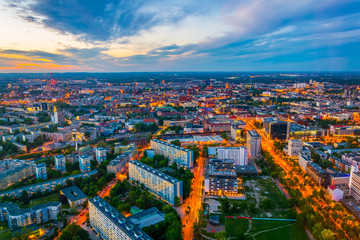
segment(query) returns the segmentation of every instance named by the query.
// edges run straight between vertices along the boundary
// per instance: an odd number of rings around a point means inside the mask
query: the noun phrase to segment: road
[[[71,225],[71,223],[75,223],[80,226],[83,227],[83,224],[86,220],[86,216],[89,211],[88,208],[88,207],[83,210],[77,215],[73,216],[69,218],[70,222]],[[99,193],[99,197],[100,196],[103,198],[109,195],[110,191],[112,188],[117,182],[117,178],[115,178],[115,179],[111,181],[107,187]]]
[[[274,147],[272,142],[265,136],[264,132],[259,130],[255,128],[253,124],[254,122],[250,120],[245,120],[248,128],[249,127],[252,129],[257,130],[261,137],[261,144],[262,149],[268,151],[274,159],[275,163],[281,166],[288,177],[291,178],[297,177],[299,181],[298,184],[307,182],[302,176],[302,175],[293,170],[293,167],[279,154],[274,151]],[[307,185],[299,190],[302,192],[303,197],[311,196],[314,190],[318,192],[322,189],[318,186],[313,186]],[[338,230],[342,231],[347,239],[351,239],[347,234],[347,233],[341,226],[338,221],[337,221],[330,216],[330,221],[335,225]],[[318,204],[313,206],[315,209],[319,209],[319,213],[325,218],[325,217],[320,210],[326,207],[327,204],[323,201],[321,205],[318,199],[311,198]],[[332,207],[333,202],[328,206]]]
[[[196,222],[197,222],[198,218],[198,213],[201,208],[201,201],[203,190],[203,186],[202,186],[204,178],[204,159],[203,157],[199,157],[198,161],[198,165],[197,169],[194,170],[194,178],[192,187],[193,187],[192,191],[189,198],[188,198],[180,208],[182,208],[181,212],[185,212],[189,205],[190,211],[188,215],[183,217],[182,216],[183,231],[183,235],[185,240],[189,240],[193,239],[193,227]]]

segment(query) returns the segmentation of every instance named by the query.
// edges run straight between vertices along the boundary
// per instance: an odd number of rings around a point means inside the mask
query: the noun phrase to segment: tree
[[[20,197],[20,202],[21,200],[24,204],[28,204],[30,202],[29,198],[28,193],[27,191],[23,190]]]
[[[215,236],[216,240],[226,240],[226,233],[224,231],[220,231],[220,232],[215,233]]]
[[[221,135],[222,138],[226,140],[228,140],[228,136],[227,136],[226,132],[222,132]]]
[[[272,208],[272,203],[270,199],[268,198],[264,199],[262,202],[262,206],[263,208],[268,210]]]
[[[335,240],[335,238],[334,234],[331,230],[327,229],[323,229],[325,230],[321,231],[321,239],[324,240]]]
[[[177,146],[181,146],[181,144],[180,140],[176,139],[177,140],[173,140],[169,143]]]
[[[176,196],[175,199],[175,206],[177,207],[181,205],[181,203],[180,198]]]

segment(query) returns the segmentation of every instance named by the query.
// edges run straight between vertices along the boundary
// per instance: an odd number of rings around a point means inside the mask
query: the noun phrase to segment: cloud
[[[55,63],[82,67],[99,71],[122,71],[133,70],[138,71],[179,70],[234,70],[248,68],[262,70],[268,68],[272,62],[279,67],[290,68],[311,66],[310,62],[314,60],[314,68],[332,67],[327,64],[339,61],[338,68],[360,68],[360,64],[350,62],[357,56],[347,49],[353,47],[360,41],[360,2],[355,0],[342,1],[338,0],[222,0],[177,1],[151,0],[111,0],[107,1],[91,0],[17,0],[10,3],[12,9],[17,9],[17,14],[28,22],[77,37],[80,44],[76,48],[63,43],[52,51],[18,51],[14,50],[0,51],[0,53],[14,56],[19,55],[38,61],[45,59]]]
[[[197,2],[186,0],[179,2],[168,2],[161,0],[150,1],[144,0],[111,0],[107,1],[91,0],[65,0],[61,1],[47,0],[20,0],[9,4],[10,7],[19,9],[18,13],[27,21],[35,22],[39,22],[50,28],[55,29],[64,33],[68,33],[83,37],[85,39],[99,41],[104,41],[128,36],[132,36],[145,29],[149,29],[154,26],[176,22],[193,13],[202,11],[207,7],[199,8],[206,1],[202,0]]]

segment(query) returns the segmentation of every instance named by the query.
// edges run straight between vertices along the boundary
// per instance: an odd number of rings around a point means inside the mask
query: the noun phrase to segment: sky
[[[0,0],[0,72],[130,72],[177,71],[360,71],[360,0],[341,0],[183,0],[179,1],[151,0]]]

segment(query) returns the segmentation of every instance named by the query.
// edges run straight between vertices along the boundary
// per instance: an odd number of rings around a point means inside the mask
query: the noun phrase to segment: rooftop
[[[166,181],[174,183],[178,182],[182,182],[181,181],[170,176],[151,167],[136,160],[132,161],[130,161],[129,164],[133,164],[142,168],[143,169],[148,171]]]
[[[87,195],[82,192],[79,188],[75,186],[70,186],[72,187],[65,188],[60,191],[71,201],[71,202],[79,200],[86,198],[87,198]]]
[[[119,212],[112,206],[103,199],[98,196],[93,198],[89,199],[89,203],[90,202],[98,209],[110,220],[127,235],[130,239],[143,240],[148,240],[152,239],[144,232],[138,227],[127,219]]]

